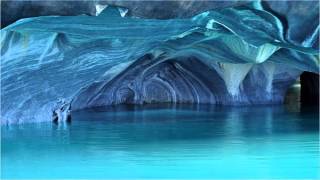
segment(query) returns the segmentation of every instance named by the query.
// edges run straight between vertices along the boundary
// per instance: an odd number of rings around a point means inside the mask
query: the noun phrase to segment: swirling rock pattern
[[[228,104],[236,105],[247,104],[255,104],[278,103],[282,102],[287,87],[294,82],[300,71],[293,69],[289,70],[290,73],[282,70],[286,67],[267,62],[259,65],[237,64],[232,64],[218,63],[214,65],[208,65],[193,57],[183,57],[161,61],[161,59],[166,59],[162,55],[155,57],[148,54],[138,60],[110,81],[103,81],[89,86],[80,91],[73,100],[72,104],[73,110],[88,108],[118,104],[133,104],[173,102],[178,103],[195,103]],[[245,73],[239,81],[239,84],[233,80],[241,76],[241,73]],[[222,72],[227,70],[227,75],[232,77],[226,79]]]
[[[82,15],[61,17],[57,16],[37,17],[20,20],[1,30],[1,124],[46,121],[52,120],[52,114],[56,109],[58,100],[62,98],[71,103],[71,110],[126,103],[133,104],[166,102],[175,103],[202,103],[238,105],[249,104],[281,103],[287,89],[303,71],[318,73],[319,65],[317,37],[319,33],[319,21],[299,37],[294,29],[300,25],[304,18],[293,22],[289,13],[298,14],[292,9],[288,14],[280,16],[277,8],[273,10],[273,3],[266,4],[259,2],[246,3],[224,6],[186,18],[158,19],[137,18],[133,16],[125,16],[126,11],[113,7],[108,7],[97,16]],[[316,20],[318,16],[318,11],[311,11],[306,16],[305,21]],[[168,17],[181,17],[171,10]],[[294,7],[288,2],[282,5],[290,9]],[[313,2],[313,6],[319,7],[318,2]]]

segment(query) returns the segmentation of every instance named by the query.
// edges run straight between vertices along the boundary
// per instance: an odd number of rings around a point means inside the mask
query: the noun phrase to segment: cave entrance
[[[319,74],[308,72],[303,72],[301,75],[291,87],[287,90],[285,98],[285,104],[298,104],[304,106],[319,106]]]
[[[302,105],[315,105],[319,106],[319,74],[308,72],[303,72],[300,77],[301,90],[300,93],[300,101]]]

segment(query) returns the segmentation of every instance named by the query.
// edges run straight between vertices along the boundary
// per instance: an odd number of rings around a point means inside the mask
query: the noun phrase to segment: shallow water
[[[239,107],[192,106],[156,105],[152,106],[117,106],[116,108],[98,109],[72,113],[72,124],[66,125],[49,123],[2,126],[1,167],[2,178],[102,178],[107,179],[126,178],[190,178],[194,179],[209,178],[227,179],[232,178],[240,179],[255,178],[319,178],[319,130],[318,111],[308,110],[301,112],[297,109],[280,106]]]

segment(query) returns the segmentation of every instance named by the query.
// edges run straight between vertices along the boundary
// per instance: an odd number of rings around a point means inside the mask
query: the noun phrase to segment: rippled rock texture
[[[128,4],[115,1],[113,4],[122,4],[121,8],[95,4],[97,16],[82,15],[74,16],[45,16],[22,19],[6,27],[1,30],[1,124],[52,120],[53,114],[67,114],[59,109],[73,110],[118,104],[134,104],[168,102],[179,103],[202,103],[236,105],[281,103],[288,88],[303,71],[318,73],[319,65],[318,36],[319,38],[318,1],[304,2],[215,2],[206,4],[191,6],[178,12],[172,8],[164,9],[151,13],[136,11],[143,6],[136,1]],[[61,101],[67,108],[58,108]],[[189,7],[191,14],[185,14]],[[161,13],[167,16],[158,17]],[[87,7],[92,13],[92,8]]]

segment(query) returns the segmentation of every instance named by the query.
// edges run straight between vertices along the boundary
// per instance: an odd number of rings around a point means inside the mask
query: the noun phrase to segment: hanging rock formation
[[[70,12],[73,16],[42,16],[22,19],[1,29],[1,124],[50,121],[57,110],[57,103],[61,97],[68,106],[60,114],[73,110],[118,104],[135,104],[169,102],[174,103],[203,103],[237,105],[282,103],[287,89],[303,71],[318,73],[319,65],[318,36],[319,38],[318,2],[250,2],[214,2],[207,4],[203,2],[198,4],[177,2],[168,2],[184,8],[180,11],[167,4],[168,9],[162,11],[163,17],[156,11],[137,11],[143,7],[137,2],[130,4],[114,1],[109,3],[120,7],[106,6],[106,2],[90,3],[84,11],[96,16],[72,14],[78,12]],[[190,5],[195,5],[194,12],[186,13]],[[147,7],[154,7],[151,2]]]

